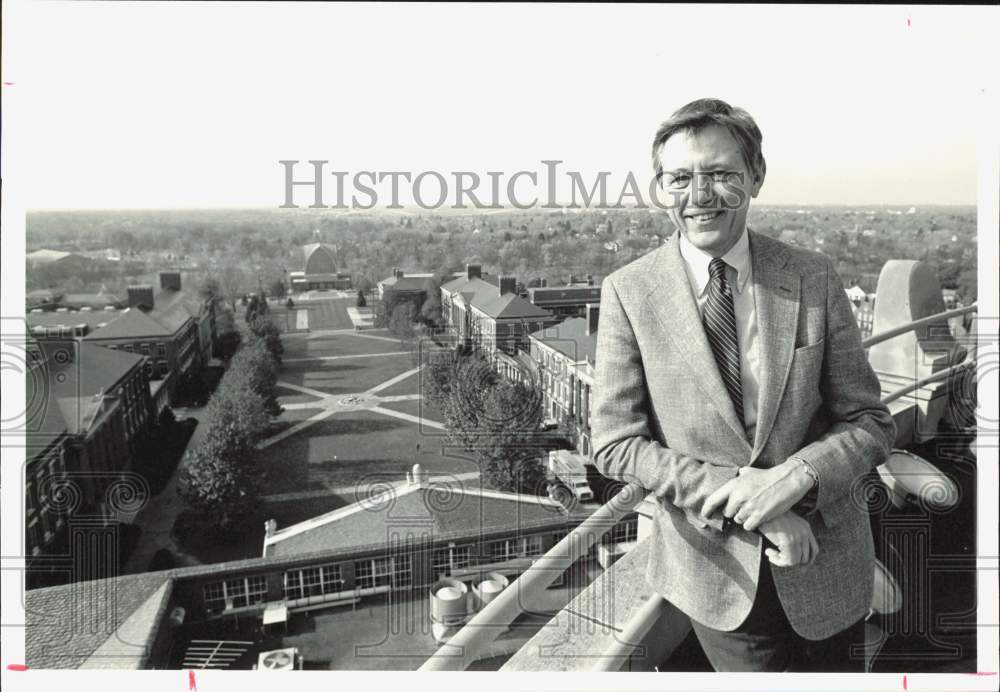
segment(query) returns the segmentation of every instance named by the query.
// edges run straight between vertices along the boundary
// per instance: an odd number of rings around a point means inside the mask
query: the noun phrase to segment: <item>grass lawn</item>
[[[408,394],[416,394],[421,392],[420,384],[421,378],[425,377],[425,369],[413,374],[378,392],[379,396],[388,396]]]
[[[279,374],[279,380],[293,384],[310,388],[333,395],[363,392],[413,368],[406,356],[391,357],[364,358],[286,365]],[[308,365],[308,367],[295,367],[300,365]]]
[[[384,353],[393,353],[404,350],[398,341],[386,341],[382,339],[367,338],[349,333],[337,333],[339,334],[316,335],[290,338],[284,343],[285,349],[284,358],[293,358],[356,355],[366,355]]]
[[[375,481],[403,481],[407,472],[417,460],[429,472],[460,473],[479,470],[472,461],[445,458],[431,452],[445,443],[442,435],[421,434],[416,424],[369,411],[336,414],[262,451],[261,455],[268,475],[265,492],[269,494],[317,489],[323,486],[347,486]],[[421,457],[415,460],[416,443],[421,443]]]
[[[309,310],[309,330],[326,329],[340,329],[353,328],[353,323],[348,316],[347,307],[355,305],[357,299],[334,299],[318,301],[304,301],[296,303],[296,307]]]
[[[286,405],[296,403],[312,403],[317,401],[317,397],[308,394],[300,393],[294,390],[279,387],[277,391],[278,394],[277,399],[280,405]]]
[[[423,399],[421,400],[416,400],[389,402],[384,402],[379,404],[380,407],[405,413],[435,422],[444,424],[443,416],[438,408],[433,405],[429,400]]]

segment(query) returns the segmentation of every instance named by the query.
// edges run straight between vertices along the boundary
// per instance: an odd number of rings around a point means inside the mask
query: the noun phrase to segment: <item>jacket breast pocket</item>
[[[818,404],[820,395],[820,387],[825,347],[825,339],[818,342],[795,349],[792,360],[788,383],[788,395],[801,410],[802,407],[811,408]]]

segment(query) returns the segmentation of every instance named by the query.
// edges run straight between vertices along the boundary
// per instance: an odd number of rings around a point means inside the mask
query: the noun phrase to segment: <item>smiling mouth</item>
[[[716,211],[690,215],[687,217],[698,223],[707,223],[717,218],[722,215],[723,211]]]

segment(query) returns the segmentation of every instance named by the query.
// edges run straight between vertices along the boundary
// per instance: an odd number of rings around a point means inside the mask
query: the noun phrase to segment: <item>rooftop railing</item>
[[[462,670],[479,658],[500,633],[524,612],[524,603],[530,600],[531,595],[545,589],[610,530],[624,516],[638,507],[648,497],[645,489],[633,482],[628,485],[538,560],[494,600],[484,608],[421,666],[420,670],[434,671],[449,670]],[[595,652],[590,671],[607,671],[619,669],[630,648],[640,641],[663,614],[675,611],[666,600],[652,594],[642,606],[634,610],[623,628],[601,652]],[[862,343],[866,348],[920,328],[972,312],[977,311],[977,303],[972,305],[932,315],[872,336]],[[946,379],[971,365],[967,360],[885,394],[881,400],[883,404],[888,404],[930,383]]]

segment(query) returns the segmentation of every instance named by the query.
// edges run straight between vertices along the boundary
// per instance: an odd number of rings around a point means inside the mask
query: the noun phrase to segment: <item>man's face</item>
[[[715,257],[721,257],[734,245],[743,232],[750,199],[757,196],[763,180],[754,180],[744,161],[739,145],[726,128],[719,125],[711,125],[694,133],[679,132],[670,137],[659,149],[662,171],[660,199],[674,223],[693,245]]]

